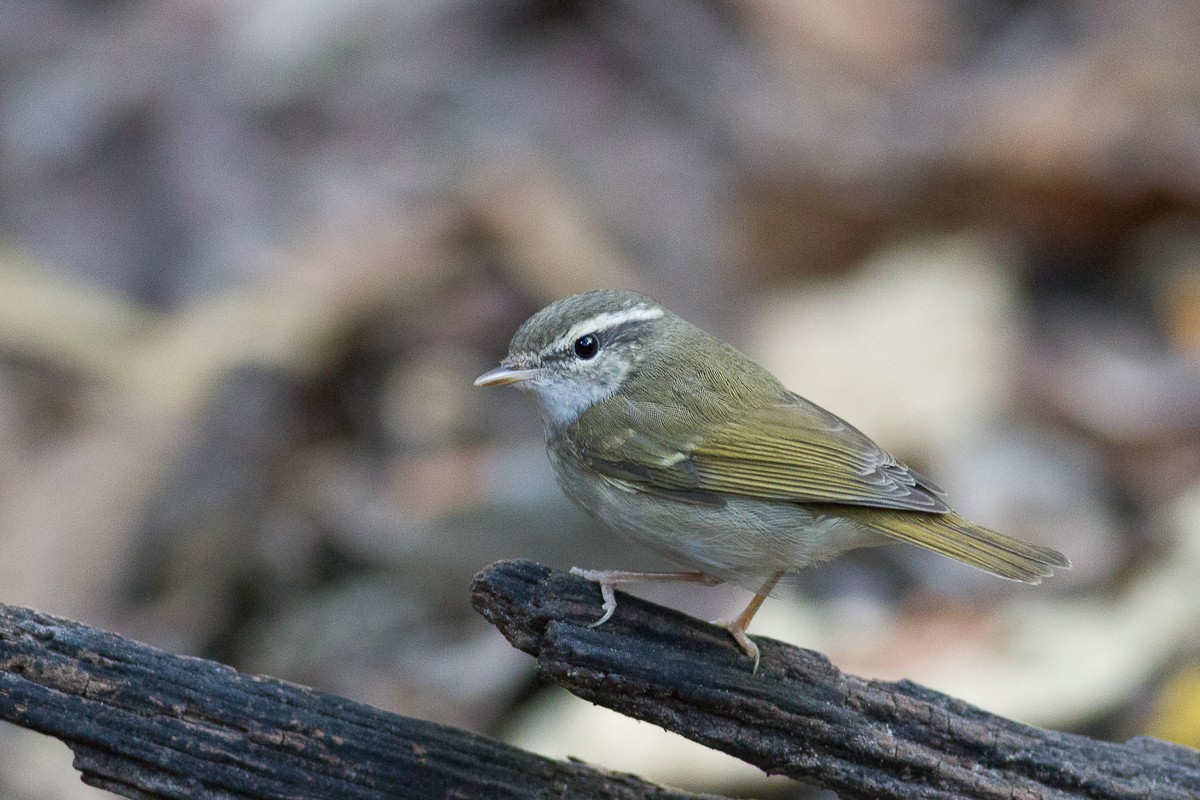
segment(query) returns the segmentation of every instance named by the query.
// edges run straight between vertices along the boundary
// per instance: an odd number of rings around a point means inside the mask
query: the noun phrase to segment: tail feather
[[[1070,561],[1057,551],[1007,536],[974,524],[955,513],[937,514],[869,509],[843,509],[842,513],[886,536],[920,546],[1003,578],[1039,585],[1043,577],[1051,576],[1055,568],[1070,569]]]

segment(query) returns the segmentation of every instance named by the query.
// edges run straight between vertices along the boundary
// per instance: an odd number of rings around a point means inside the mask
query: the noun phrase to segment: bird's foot
[[[589,624],[588,628],[594,628],[599,626],[610,619],[615,611],[617,606],[614,589],[617,582],[613,578],[616,573],[612,571],[594,570],[587,570],[576,567],[570,568],[570,574],[585,578],[598,584],[601,590],[603,614],[599,619]]]
[[[570,573],[596,583],[600,586],[603,603],[602,608],[604,612],[600,619],[592,623],[589,627],[597,627],[611,618],[617,607],[614,590],[617,585],[628,583],[651,582],[682,582],[699,583],[711,586],[721,583],[721,579],[699,572],[648,573],[617,570],[587,570],[572,566]]]
[[[760,661],[760,652],[758,646],[750,639],[746,633],[748,626],[762,604],[781,578],[787,573],[785,569],[772,574],[761,586],[754,597],[744,611],[731,621],[718,621],[714,623],[723,627],[730,633],[744,653],[752,659],[752,674],[756,674]]]
[[[726,629],[731,635],[745,654],[752,660],[752,674],[756,674],[760,661],[760,652],[758,647],[754,641],[746,634],[745,628],[738,625],[738,620],[733,622],[717,622],[716,624],[720,625]]]

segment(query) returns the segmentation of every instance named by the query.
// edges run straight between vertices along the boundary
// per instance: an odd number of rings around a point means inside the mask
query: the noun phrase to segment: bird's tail
[[[1057,551],[1007,536],[974,524],[955,513],[940,514],[872,509],[845,509],[841,512],[866,526],[891,538],[920,546],[1003,578],[1039,585],[1043,577],[1052,575],[1055,568],[1070,569],[1070,561]]]

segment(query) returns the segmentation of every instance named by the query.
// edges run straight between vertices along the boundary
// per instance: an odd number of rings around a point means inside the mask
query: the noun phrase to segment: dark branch
[[[914,683],[867,680],[840,672],[821,654],[760,637],[763,664],[751,675],[749,661],[721,628],[623,594],[614,617],[596,630],[587,627],[599,614],[599,591],[593,583],[528,561],[499,562],[476,576],[472,598],[477,609],[517,647],[538,657],[538,673],[583,698],[668,729],[738,757],[773,774],[783,774],[836,791],[844,798],[1085,798],[1112,799],[1196,800],[1200,793],[1200,752],[1143,737],[1121,745],[1032,727],[997,716]]]
[[[296,798],[356,800],[455,798],[602,798],[684,800],[697,796],[665,790],[632,777],[539,757],[465,731],[390,714],[346,699],[266,677],[251,676],[212,662],[169,654],[110,633],[16,607],[0,606],[0,718],[60,738],[71,747],[85,782],[131,798],[271,799]]]

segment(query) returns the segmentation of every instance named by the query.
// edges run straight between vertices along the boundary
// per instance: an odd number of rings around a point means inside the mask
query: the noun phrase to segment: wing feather
[[[690,453],[705,488],[758,497],[804,502],[835,503],[936,513],[949,512],[939,489],[897,460],[844,420],[797,396],[795,403],[754,409],[735,421],[715,427]]]
[[[603,410],[620,418],[606,420],[605,428],[615,432],[601,442],[581,442],[577,445],[583,457],[595,470],[653,493],[708,500],[723,494],[808,503],[829,503],[943,514],[950,512],[938,487],[898,461],[847,422],[794,394],[789,402],[744,410],[733,419],[697,421],[696,434],[688,441],[678,442],[663,425],[670,415],[659,413],[644,402],[609,406]]]

